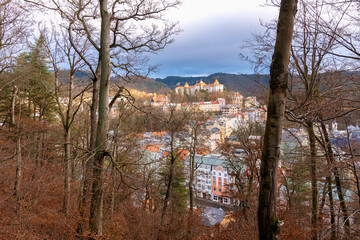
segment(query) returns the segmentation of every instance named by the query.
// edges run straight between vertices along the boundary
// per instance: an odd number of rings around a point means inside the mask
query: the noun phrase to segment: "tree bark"
[[[86,221],[88,214],[88,201],[90,197],[90,193],[91,189],[92,181],[94,157],[93,155],[95,151],[96,134],[97,126],[97,113],[99,96],[98,81],[100,73],[100,67],[98,67],[96,73],[92,81],[92,102],[90,112],[90,137],[89,152],[88,157],[83,167],[84,171],[83,189],[82,190],[80,206],[80,216],[81,220],[80,221],[77,229],[77,233],[81,235],[86,227]]]
[[[101,29],[100,42],[101,50],[100,54],[101,58],[101,76],[100,80],[99,103],[97,131],[95,149],[95,154],[93,170],[93,174],[92,195],[90,209],[90,216],[89,223],[92,234],[101,235],[103,234],[103,183],[104,171],[103,167],[104,159],[106,155],[107,147],[108,119],[109,107],[108,101],[109,97],[109,86],[110,64],[110,15],[107,8],[108,4],[108,0],[100,0],[101,24]]]
[[[21,138],[19,128],[19,124],[16,123],[15,116],[15,111],[16,101],[18,90],[17,86],[13,86],[13,90],[11,106],[11,124],[14,129],[16,129],[17,130],[13,132],[17,135],[15,137],[16,145],[15,150],[16,170],[14,185],[14,196],[18,199],[16,200],[20,200],[20,191],[22,172],[21,166],[22,164],[21,143]],[[20,117],[20,112],[19,115]]]
[[[331,234],[330,238],[331,240],[336,239],[336,228],[334,206],[332,184],[332,179],[330,173],[329,174],[328,178],[327,176],[328,188],[329,204],[330,210],[331,222]]]
[[[331,146],[328,134],[328,132],[324,123],[324,122],[321,121],[321,128],[323,132],[324,136],[325,144],[326,150],[325,148],[326,154],[331,164],[330,168],[334,175],[336,188],[340,202],[340,206],[343,214],[343,220],[345,229],[345,233],[349,236],[350,236],[350,226],[351,228],[349,216],[343,191],[342,188],[342,183],[341,181],[339,172],[335,162],[333,151],[332,147]]]
[[[70,200],[71,180],[71,136],[70,129],[65,129],[64,140],[64,154],[65,152],[64,161],[64,192],[63,207],[63,211],[66,217],[69,213]]]
[[[176,159],[172,156],[171,156],[169,172],[169,177],[167,185],[167,188],[165,196],[164,203],[162,211],[160,224],[163,225],[164,223],[165,218],[168,205],[168,203],[170,199],[172,186],[173,178],[173,172],[174,164]]]
[[[259,239],[265,240],[279,239],[280,231],[280,226],[276,211],[277,174],[283,121],[284,117],[286,96],[287,92],[288,76],[288,68],[295,16],[297,9],[297,0],[282,0],[281,3],[277,29],[277,34],[274,53],[272,59],[272,63],[270,69],[270,90],[268,104],[268,109],[266,127],[262,152],[260,175],[261,176],[258,211],[258,223]]]
[[[317,172],[316,151],[316,137],[314,131],[314,127],[312,122],[307,122],[306,124],[307,128],[309,141],[310,149],[310,163],[311,185],[312,199],[311,224],[312,228],[311,233],[311,239],[314,240],[318,239],[317,224],[318,226],[317,220],[318,222],[318,197],[317,176]]]
[[[196,145],[197,139],[197,134],[194,130],[193,135],[193,143],[190,149],[191,149],[190,154],[190,161],[189,168],[190,166],[189,186],[188,184],[189,192],[189,204],[191,213],[193,212],[194,194],[193,184],[194,180],[195,168],[195,158],[197,143]]]

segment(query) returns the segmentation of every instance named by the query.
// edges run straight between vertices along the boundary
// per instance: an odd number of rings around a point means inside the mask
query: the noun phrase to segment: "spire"
[[[334,119],[332,123],[332,131],[337,131],[337,126],[338,128],[337,124],[336,119]]]

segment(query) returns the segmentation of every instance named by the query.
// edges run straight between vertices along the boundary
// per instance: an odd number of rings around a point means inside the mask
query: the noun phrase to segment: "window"
[[[213,175],[216,175],[216,173],[217,172],[213,171]]]
[[[218,185],[220,188],[222,186],[221,182],[219,182]]]
[[[221,188],[219,188],[219,192],[222,192]]]
[[[209,190],[211,190],[211,187],[209,186],[206,188]]]
[[[227,177],[227,173],[224,173],[224,177]]]
[[[223,198],[223,203],[228,203],[228,199],[227,198]]]
[[[214,182],[216,179],[216,177],[214,175],[213,178]]]
[[[216,202],[218,199],[218,197],[217,196],[213,196],[213,198]]]
[[[216,188],[214,186],[213,191],[216,191]]]
[[[221,172],[219,172],[218,175],[221,176]]]
[[[216,181],[213,181],[213,185],[216,185]]]
[[[224,182],[227,183],[227,178],[224,178]]]
[[[220,177],[218,177],[218,181],[221,182],[222,180],[222,178]]]

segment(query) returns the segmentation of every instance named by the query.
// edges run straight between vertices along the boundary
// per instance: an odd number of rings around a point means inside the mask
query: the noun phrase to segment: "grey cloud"
[[[150,57],[152,64],[161,64],[162,66],[158,72],[152,75],[155,77],[162,77],[170,75],[193,75],[210,74],[216,72],[225,72],[234,73],[243,72],[251,73],[251,68],[250,64],[241,61],[239,57],[240,50],[242,52],[241,46],[244,41],[251,38],[251,33],[260,30],[259,21],[256,17],[253,18],[243,15],[241,16],[219,16],[215,19],[210,19],[194,23],[190,26],[184,26],[184,30],[180,35],[176,37],[175,42],[164,50],[156,55]]]

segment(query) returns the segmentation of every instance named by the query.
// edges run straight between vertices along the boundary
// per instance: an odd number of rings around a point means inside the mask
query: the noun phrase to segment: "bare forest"
[[[252,97],[246,87],[246,97],[232,89],[191,91],[187,82],[179,94],[167,84],[151,80],[148,75],[159,68],[148,63],[150,55],[159,53],[173,43],[182,32],[179,24],[168,19],[166,13],[182,6],[179,0],[0,0],[0,239],[195,239],[294,240],[360,239],[360,32],[359,1],[306,0],[263,0],[263,8],[278,8],[278,18],[270,22],[260,21],[263,31],[254,33],[252,39],[239,45],[239,60],[252,64],[259,81]],[[207,85],[201,81],[193,86],[224,86],[217,79]],[[159,92],[149,92],[157,87]]]

